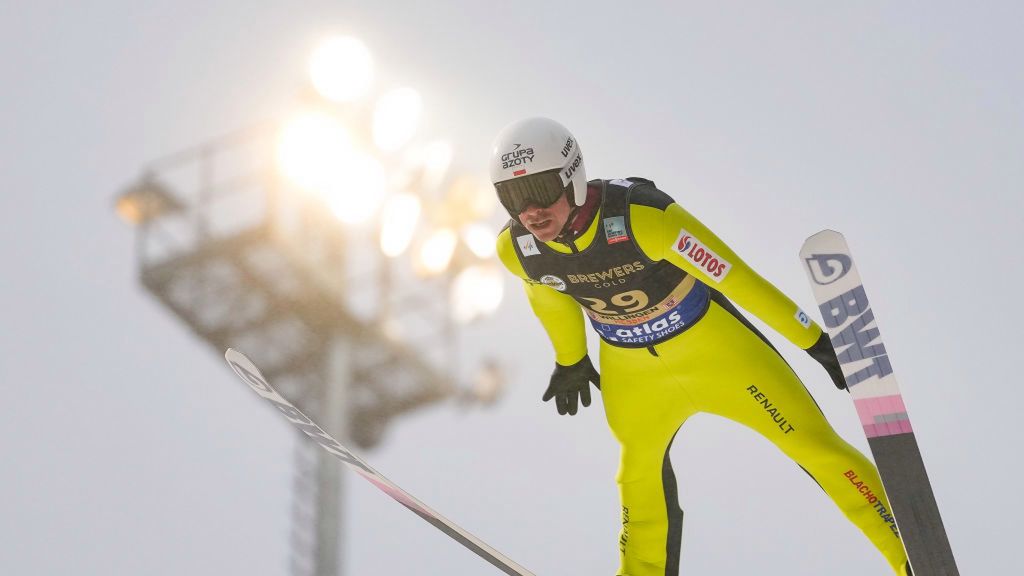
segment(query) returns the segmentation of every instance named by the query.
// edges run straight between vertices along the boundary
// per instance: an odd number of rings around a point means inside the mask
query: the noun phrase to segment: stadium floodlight
[[[380,243],[382,252],[389,257],[394,258],[403,254],[411,243],[421,211],[421,202],[418,196],[407,193],[400,193],[394,195],[386,201],[381,218],[381,228]]]
[[[396,89],[384,94],[377,100],[373,116],[373,138],[376,145],[382,150],[388,152],[395,151],[407,144],[412,138],[415,133],[419,120],[422,105],[419,93],[414,89],[406,87]]]
[[[503,278],[500,270],[494,265],[474,265],[464,269],[456,276],[451,288],[452,315],[454,320],[461,323],[465,323],[494,312],[500,304],[503,297]]]
[[[284,125],[278,145],[278,162],[283,175],[295,185],[312,192],[320,192],[336,187],[345,175],[340,170],[339,160],[352,154],[352,142],[348,130],[338,118],[322,112],[304,112],[291,119]]]
[[[371,54],[365,45],[358,39],[346,36],[336,36],[323,41],[314,51],[310,59],[308,70],[312,84],[319,94],[329,100],[336,102],[348,102],[359,99],[367,93],[373,78],[373,64]]]
[[[387,175],[384,167],[378,159],[365,152],[353,150],[337,159],[336,166],[337,179],[321,192],[336,217],[342,222],[348,224],[358,224],[366,222],[376,213],[383,201],[387,185]]]
[[[128,188],[115,199],[115,212],[126,222],[133,225],[140,225],[154,218],[183,210],[183,204],[164,186],[148,175],[144,175],[139,181]]]

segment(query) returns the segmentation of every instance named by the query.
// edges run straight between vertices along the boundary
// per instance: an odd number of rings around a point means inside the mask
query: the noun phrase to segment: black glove
[[[592,401],[588,383],[592,382],[600,390],[600,377],[587,354],[581,360],[570,366],[563,366],[557,363],[548,387],[543,396],[542,400],[546,402],[555,397],[558,413],[562,415],[566,414],[575,415],[578,409],[578,403],[581,398],[584,407],[588,407]]]
[[[817,342],[805,351],[823,366],[830,376],[836,387],[841,390],[846,390],[847,386],[844,376],[829,336],[827,332],[823,331]]]

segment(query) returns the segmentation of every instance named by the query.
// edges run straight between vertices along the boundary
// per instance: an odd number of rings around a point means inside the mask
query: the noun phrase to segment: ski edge
[[[446,518],[386,478],[349,450],[283,397],[272,387],[252,361],[239,351],[229,348],[225,351],[225,359],[238,377],[255,392],[276,408],[291,423],[329,453],[337,458],[383,492],[462,545],[510,576],[536,576],[492,547]]]

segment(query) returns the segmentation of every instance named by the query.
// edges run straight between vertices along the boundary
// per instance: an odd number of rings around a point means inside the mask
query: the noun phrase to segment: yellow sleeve
[[[587,354],[587,347],[585,329],[581,307],[573,298],[552,288],[530,281],[513,247],[510,228],[505,228],[499,236],[497,243],[497,252],[501,261],[508,270],[522,280],[531,308],[543,326],[555,350],[556,362],[564,366],[575,364]]]
[[[731,300],[760,319],[801,349],[806,349],[814,345],[822,331],[800,308],[773,285],[744,263],[729,247],[698,220],[676,203],[672,203],[665,210],[637,204],[631,205],[631,227],[639,247],[653,260],[665,259],[714,289],[718,290]]]

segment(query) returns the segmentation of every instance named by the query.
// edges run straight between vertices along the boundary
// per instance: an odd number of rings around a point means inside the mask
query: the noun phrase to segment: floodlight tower
[[[255,358],[278,390],[333,434],[367,450],[379,442],[389,422],[397,415],[455,396],[493,402],[502,377],[492,362],[484,365],[474,391],[457,386],[456,349],[459,325],[493,311],[501,299],[501,277],[493,261],[493,238],[479,230],[491,201],[475,179],[447,177],[452,149],[441,141],[417,147],[410,143],[419,109],[419,95],[407,88],[381,95],[371,116],[358,102],[359,86],[368,85],[369,53],[353,39],[334,39],[314,54],[310,70],[314,85],[324,98],[281,122],[269,122],[233,133],[148,164],[137,181],[117,196],[116,210],[136,227],[136,255],[141,284],[219,355],[231,346]],[[291,572],[296,575],[335,576],[340,575],[340,476],[337,462],[303,440],[297,443],[293,504]]]

